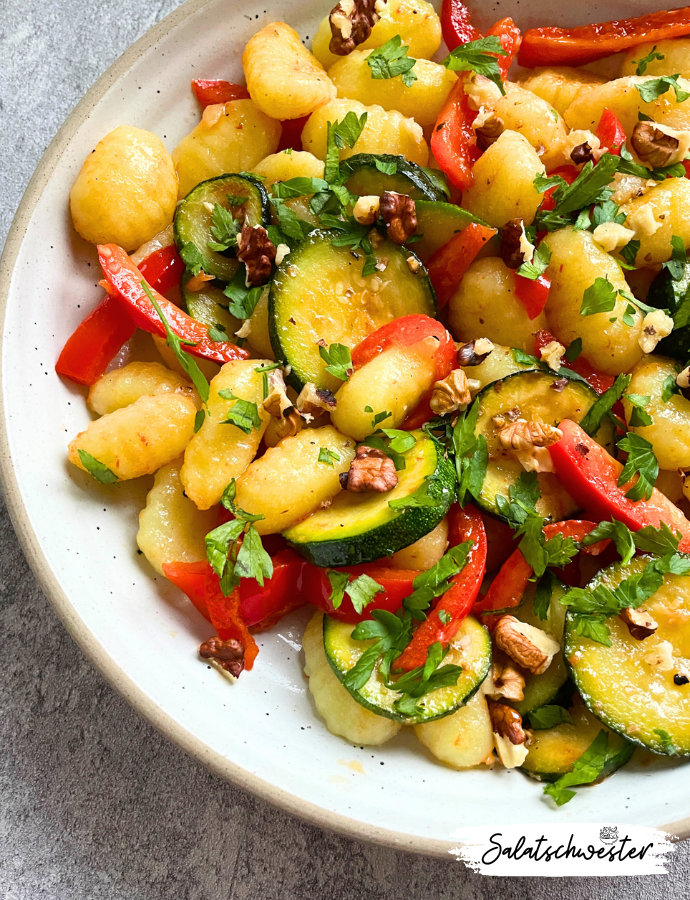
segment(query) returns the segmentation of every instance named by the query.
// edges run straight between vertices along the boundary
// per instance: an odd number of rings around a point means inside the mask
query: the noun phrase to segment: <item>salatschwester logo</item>
[[[460,843],[449,852],[478,872],[485,875],[536,876],[584,876],[615,875],[634,876],[665,873],[665,857],[673,848],[670,837],[663,832],[641,826],[622,826],[583,824],[561,824],[496,827],[485,826],[461,829],[451,836]]]

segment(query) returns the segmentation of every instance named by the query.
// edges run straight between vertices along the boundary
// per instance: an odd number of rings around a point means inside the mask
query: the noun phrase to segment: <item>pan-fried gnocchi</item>
[[[199,656],[243,686],[259,648],[253,636],[293,614],[280,641],[265,641],[260,652],[297,672],[298,606],[313,605],[303,638],[304,668],[316,712],[331,733],[359,747],[384,745],[405,726],[429,766],[524,768],[560,805],[571,797],[560,786],[601,729],[616,745],[586,756],[596,782],[629,759],[634,740],[656,754],[690,757],[687,614],[682,609],[690,584],[690,217],[690,36],[668,40],[660,19],[602,23],[591,42],[578,31],[582,68],[568,65],[573,42],[502,19],[487,33],[503,46],[461,40],[446,0],[442,20],[426,0],[342,0],[325,15],[311,43],[286,22],[262,23],[241,54],[246,86],[206,79],[201,59],[193,90],[199,105],[195,125],[169,157],[159,136],[122,124],[100,141],[78,174],[69,199],[73,225],[87,241],[122,245],[98,248],[108,297],[72,334],[55,367],[59,375],[80,385],[94,420],[68,444],[67,459],[114,493],[118,482],[150,475],[135,545],[154,571],[185,591],[210,622]],[[587,540],[614,539],[605,555],[586,543],[590,519],[602,529]],[[604,36],[627,50],[599,63]],[[564,712],[588,707],[586,732]],[[561,585],[560,574],[578,570],[580,590]],[[529,58],[553,64],[529,69]]]

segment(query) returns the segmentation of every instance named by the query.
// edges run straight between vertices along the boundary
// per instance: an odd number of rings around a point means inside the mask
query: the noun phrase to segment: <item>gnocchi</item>
[[[134,361],[123,367],[106,373],[90,388],[87,400],[88,407],[100,417],[132,404],[142,396],[170,392],[186,394],[193,398],[196,404],[200,405],[198,396],[187,379],[156,362],[140,362]]]

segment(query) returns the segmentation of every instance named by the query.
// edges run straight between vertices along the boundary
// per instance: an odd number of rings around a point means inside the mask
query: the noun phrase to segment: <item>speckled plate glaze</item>
[[[95,251],[71,231],[67,208],[69,189],[83,160],[101,137],[125,122],[157,132],[171,151],[200,115],[188,85],[192,77],[241,78],[240,52],[252,32],[273,20],[286,18],[307,40],[328,5],[299,0],[238,4],[232,0],[191,0],[146,34],[114,64],[77,106],[45,154],[24,196],[7,242],[0,272],[2,315],[2,402],[5,427],[0,448],[2,481],[12,517],[30,564],[57,612],[85,653],[127,700],[168,737],[219,775],[313,823],[355,837],[428,854],[446,854],[457,828],[475,824],[611,822],[660,826],[685,838],[690,832],[690,788],[686,770],[670,760],[634,763],[599,787],[582,790],[571,804],[557,811],[544,801],[539,786],[516,772],[455,772],[434,762],[410,734],[402,734],[381,749],[356,748],[329,734],[313,708],[302,671],[301,636],[307,616],[303,611],[260,638],[261,651],[255,670],[234,686],[198,661],[195,646],[208,635],[208,627],[179,592],[154,574],[136,553],[135,532],[147,485],[135,483],[104,489],[65,463],[66,442],[87,424],[89,416],[80,392],[55,376],[53,364],[66,338],[101,296]],[[645,12],[656,3],[607,0],[558,9],[558,24],[570,25]],[[555,20],[552,3],[509,0],[487,11],[485,19],[512,14],[523,28]]]

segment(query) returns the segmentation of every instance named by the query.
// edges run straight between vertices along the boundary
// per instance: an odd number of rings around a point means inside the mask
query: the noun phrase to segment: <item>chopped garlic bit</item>
[[[483,108],[488,108],[492,109],[501,97],[501,92],[498,86],[492,81],[485,76],[475,73],[471,77],[467,79],[464,86],[464,90],[468,98],[468,104],[472,110],[479,110]]]
[[[474,351],[477,356],[482,356],[490,354],[495,348],[495,346],[493,342],[487,338],[480,338],[474,341]]]
[[[290,248],[287,244],[279,243],[276,249],[275,265],[279,266],[290,252]]]
[[[558,371],[561,366],[561,361],[567,349],[559,342],[554,340],[550,342],[545,346],[540,349],[540,358],[554,371]]]
[[[673,645],[668,641],[661,641],[654,649],[642,659],[648,666],[661,672],[671,671],[674,667],[673,654]]]
[[[636,238],[651,236],[661,227],[662,223],[654,218],[654,208],[651,203],[647,203],[639,207],[629,214],[626,220],[626,225],[633,230]]]
[[[592,233],[593,238],[606,252],[611,253],[623,247],[636,236],[634,231],[614,222],[610,221],[601,224],[596,227]]]
[[[652,353],[659,341],[671,334],[674,326],[674,320],[661,310],[655,310],[644,317],[642,331],[639,340],[639,345],[645,354]]]

